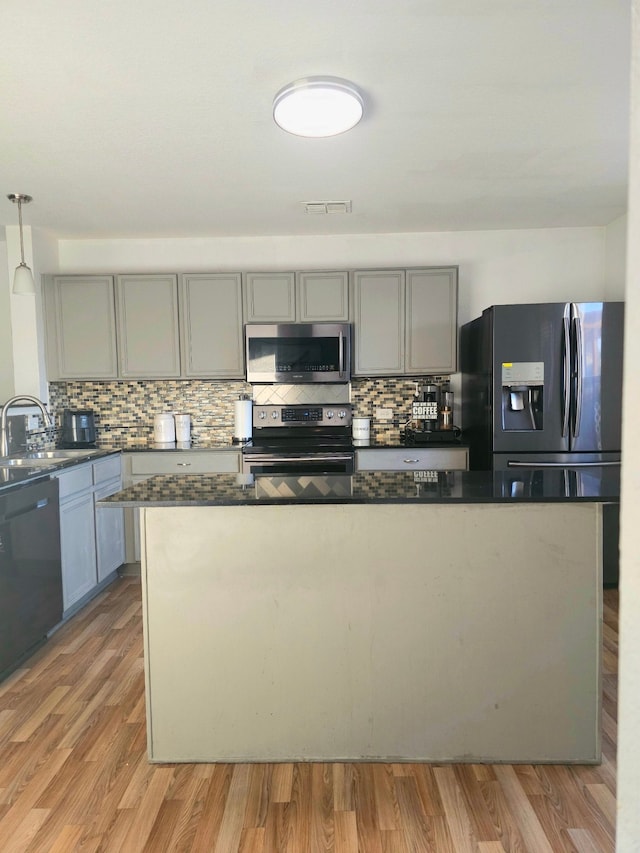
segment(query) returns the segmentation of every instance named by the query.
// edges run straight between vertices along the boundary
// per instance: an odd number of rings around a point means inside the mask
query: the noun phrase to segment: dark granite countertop
[[[279,476],[235,474],[204,474],[158,475],[134,485],[101,501],[100,505],[141,507],[206,506],[294,503],[304,504],[325,503],[435,503],[595,502],[618,503],[620,489],[619,470],[609,468],[593,468],[583,472],[568,469],[530,470],[516,474],[509,472],[362,472],[313,476]]]
[[[126,440],[112,440],[98,443],[101,449],[112,451],[133,452],[179,452],[230,451],[237,452],[241,450],[242,445],[229,443],[221,444],[214,443],[193,445],[189,442],[156,443],[150,442],[141,444]]]
[[[10,488],[27,484],[37,480],[49,478],[55,472],[81,464],[103,458],[118,451],[112,449],[100,448],[83,451],[74,451],[74,456],[57,458],[53,460],[47,460],[47,464],[34,460],[32,465],[28,464],[30,454],[14,454],[6,459],[0,456],[0,491]],[[11,465],[9,459],[24,458],[26,463],[18,466]],[[46,448],[39,452],[47,452]]]

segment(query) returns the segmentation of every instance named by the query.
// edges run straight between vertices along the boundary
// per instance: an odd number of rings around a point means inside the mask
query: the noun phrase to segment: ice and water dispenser
[[[543,430],[544,394],[544,362],[502,362],[502,430],[507,431]]]

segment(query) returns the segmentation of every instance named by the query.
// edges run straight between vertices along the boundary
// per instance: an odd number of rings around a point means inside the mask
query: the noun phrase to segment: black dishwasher
[[[6,676],[45,640],[48,631],[61,621],[63,609],[58,497],[58,480],[41,480],[0,492],[0,679]]]

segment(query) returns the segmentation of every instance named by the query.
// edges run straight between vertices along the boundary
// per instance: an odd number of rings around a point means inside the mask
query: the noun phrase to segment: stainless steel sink
[[[52,466],[63,463],[67,460],[88,458],[102,452],[95,449],[61,449],[59,450],[50,450],[33,452],[18,456],[4,457],[0,457],[0,468],[7,467],[45,467]]]
[[[44,467],[56,465],[61,460],[54,458],[0,458],[0,467]]]
[[[100,452],[99,450],[83,449],[62,449],[58,450],[51,450],[28,453],[22,458],[33,460],[51,460],[73,458],[88,457],[96,454]]]

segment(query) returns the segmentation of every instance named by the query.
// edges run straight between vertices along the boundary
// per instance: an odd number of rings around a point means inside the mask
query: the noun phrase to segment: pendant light
[[[284,130],[293,134],[306,137],[326,137],[340,134],[354,127],[360,120],[363,114],[363,99],[357,88],[350,82],[341,78],[328,76],[315,76],[300,79],[285,86],[276,94],[273,105],[273,116],[276,123]]]
[[[22,204],[27,204],[32,201],[32,197],[26,194],[12,193],[7,196],[7,198],[18,205],[19,227],[21,255],[21,262],[16,268],[14,275],[13,288],[13,293],[18,294],[35,294],[35,285],[32,272],[28,265],[25,263],[24,254],[23,228],[22,221]]]

